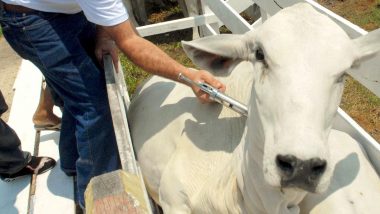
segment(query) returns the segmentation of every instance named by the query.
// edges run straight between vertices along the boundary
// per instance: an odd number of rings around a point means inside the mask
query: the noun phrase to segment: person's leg
[[[77,148],[77,142],[75,134],[76,127],[76,123],[75,119],[68,110],[67,108],[63,107],[62,118],[62,122],[61,133],[60,137],[59,150],[61,158],[60,162],[61,168],[67,176],[72,176],[76,175],[76,161],[78,160],[79,156]]]
[[[104,74],[89,55],[83,44],[94,40],[95,32],[94,26],[87,21],[82,13],[70,15],[47,13],[40,13],[22,16],[17,16],[10,14],[13,18],[2,22],[3,25],[7,25],[3,33],[10,45],[23,57],[33,62],[43,73],[47,82],[64,101],[64,113],[70,114],[75,120],[75,133],[68,133],[64,134],[65,127],[73,124],[66,124],[63,118],[60,142],[60,148],[65,148],[64,144],[72,146],[73,142],[66,141],[75,135],[79,157],[76,162],[79,197],[80,204],[84,207],[84,191],[90,179],[94,176],[115,170],[120,168],[120,164],[110,111],[106,91]],[[60,150],[61,161],[72,159],[76,155],[70,155]],[[92,47],[86,43],[85,47]]]
[[[50,91],[47,86],[42,86],[41,89],[41,94],[38,105],[32,119],[36,130],[59,130],[61,125],[61,119],[55,115],[53,111],[54,105],[53,99],[51,95]]]
[[[21,143],[17,135],[12,128],[10,128],[0,117],[0,174],[12,174],[20,170],[27,164],[30,159],[30,153],[24,152],[20,149]],[[7,111],[8,107],[2,93],[0,89],[0,116]]]
[[[0,118],[0,179],[6,181],[11,181],[17,178],[33,174],[39,174],[44,172],[54,167],[56,162],[52,159],[47,157],[39,157],[31,156],[29,152],[25,152],[21,150],[21,144],[20,140],[14,130],[10,127]],[[7,106],[3,97],[3,96],[0,90],[0,116],[7,110]]]

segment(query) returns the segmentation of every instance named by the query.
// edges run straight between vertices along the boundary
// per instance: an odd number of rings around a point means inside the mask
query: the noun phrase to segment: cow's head
[[[352,41],[341,28],[326,16],[319,13],[307,4],[298,4],[292,7],[284,9],[268,20],[256,30],[242,35],[221,35],[208,37],[190,42],[183,42],[183,47],[190,58],[201,67],[217,74],[229,72],[241,61],[251,61],[254,78],[249,106],[249,114],[247,122],[246,145],[246,150],[258,158],[264,174],[265,180],[274,187],[302,189],[311,192],[320,192],[327,188],[334,166],[329,166],[329,153],[327,143],[328,136],[341,99],[346,70],[359,63],[361,59],[377,52],[380,48],[380,29]]]

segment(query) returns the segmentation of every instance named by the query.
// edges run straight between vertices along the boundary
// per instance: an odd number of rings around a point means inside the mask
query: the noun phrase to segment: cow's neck
[[[264,141],[264,134],[259,115],[254,106],[250,108],[249,118],[247,121],[246,129],[243,135],[241,146],[236,152],[235,157],[241,161],[239,171],[237,175],[237,183],[240,190],[243,201],[242,209],[244,213],[271,213],[275,214],[280,213],[299,213],[298,203],[303,199],[306,193],[298,191],[285,189],[281,190],[268,185],[264,178],[263,167]]]
[[[285,189],[283,193],[278,189],[270,186],[265,182],[262,168],[263,148],[263,136],[261,131],[255,131],[261,129],[256,123],[251,126],[246,126],[241,142],[232,154],[231,159],[226,165],[220,168],[215,177],[210,177],[201,190],[191,199],[192,207],[195,208],[194,213],[253,213],[257,214],[264,213],[271,213],[275,214],[284,213],[299,213],[298,206],[292,205],[297,205],[304,196],[304,193],[294,192]],[[293,210],[287,208],[293,206]]]
[[[196,209],[192,213],[210,213],[208,214],[217,213],[242,213],[240,204],[242,200],[240,191],[238,188],[236,176],[236,164],[230,163],[225,166],[226,167],[221,167],[218,175],[222,175],[221,176],[209,178],[203,187],[192,199],[192,207]],[[233,159],[231,159],[231,162],[236,161]]]

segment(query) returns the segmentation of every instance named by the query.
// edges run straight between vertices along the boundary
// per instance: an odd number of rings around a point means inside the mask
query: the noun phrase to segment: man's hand
[[[103,55],[106,54],[110,54],[113,60],[114,66],[115,64],[116,71],[118,71],[118,49],[115,43],[102,27],[98,26],[97,29],[97,34],[95,51],[95,55],[98,61],[102,64]]]
[[[195,82],[203,82],[208,84],[222,92],[225,92],[226,88],[226,86],[218,80],[211,74],[208,72],[203,70],[199,70],[199,71],[192,72],[188,72],[187,71],[186,76]],[[208,94],[203,91],[198,87],[194,85],[189,85],[192,89],[194,93],[200,101],[202,103],[208,103],[213,101],[209,98],[209,94]]]

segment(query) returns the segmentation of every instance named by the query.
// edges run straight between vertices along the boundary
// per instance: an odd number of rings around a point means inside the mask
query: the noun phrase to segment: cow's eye
[[[256,60],[262,61],[265,60],[265,56],[261,48],[258,48],[256,51],[255,56]]]

